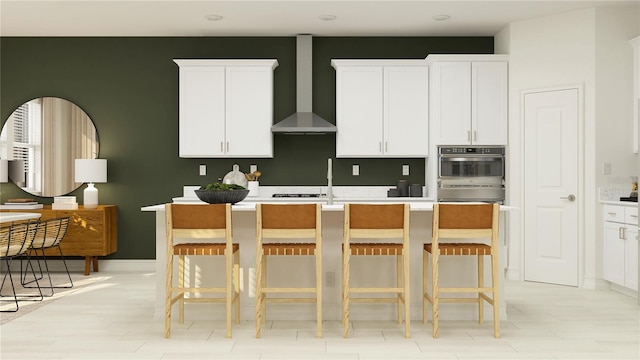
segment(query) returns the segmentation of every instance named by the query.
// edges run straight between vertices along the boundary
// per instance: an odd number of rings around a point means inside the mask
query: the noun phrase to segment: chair
[[[49,283],[50,294],[43,295],[49,297],[54,295],[54,289],[65,288],[73,288],[73,282],[61,249],[60,244],[66,234],[69,224],[69,217],[64,217],[41,221],[33,241],[30,247],[30,251],[36,256],[41,256],[43,260]],[[69,285],[58,285],[54,286],[51,277],[47,260],[46,251],[55,248],[63,262],[69,281]],[[26,278],[26,268],[22,276],[21,281],[24,288],[34,288],[34,286],[28,286],[36,280],[27,281]],[[39,257],[37,260],[39,275],[38,280],[42,280],[44,276],[42,267]],[[28,261],[27,266],[33,266],[32,262]]]
[[[231,204],[226,204],[189,205],[183,204],[165,204],[167,250],[165,325],[165,337],[170,338],[171,320],[171,309],[173,304],[179,302],[179,323],[184,323],[184,303],[226,303],[226,337],[232,337],[232,306],[235,305],[235,322],[239,324],[239,244],[232,242],[232,233]],[[185,256],[224,256],[225,262],[225,287],[199,287],[191,286],[185,287]],[[178,287],[173,285],[173,257],[178,255]],[[224,239],[224,243],[202,242],[181,242],[176,239]],[[185,294],[199,294],[201,293],[223,293],[226,297],[185,297]],[[218,274],[210,274],[214,277]]]
[[[40,301],[44,298],[41,290],[38,286],[38,295],[32,294],[17,294],[15,288],[11,271],[11,264],[13,259],[20,256],[29,256],[28,250],[35,236],[39,224],[39,220],[16,223],[6,226],[0,227],[0,260],[4,260],[6,268],[6,272],[3,277],[2,283],[0,287],[0,291],[3,289],[8,276],[13,296],[0,295],[0,301],[11,301],[15,302],[15,309],[7,310],[0,310],[0,312],[17,312],[19,309],[19,300]],[[36,284],[38,283],[35,273],[32,271]],[[3,299],[10,296],[11,300]]]
[[[485,301],[493,306],[494,324],[494,334],[495,338],[500,338],[499,325],[498,260],[498,245],[499,204],[441,204],[435,203],[433,211],[433,228],[432,242],[424,244],[423,259],[423,323],[427,322],[427,303],[432,304],[433,328],[433,337],[438,338],[438,319],[439,303],[477,303],[479,323],[482,324],[484,320],[483,306]],[[440,256],[477,256],[477,287],[439,287],[439,260]],[[490,287],[484,286],[484,256],[491,256],[492,283]],[[478,297],[440,297],[440,293],[476,293]],[[431,295],[428,291],[429,263],[429,253],[431,257],[432,282]],[[441,242],[440,239],[474,239],[473,242]],[[478,239],[489,239],[489,243],[483,242],[475,242]],[[491,298],[485,293],[491,293]]]
[[[404,305],[405,337],[410,338],[410,308],[409,237],[409,204],[345,204],[344,219],[343,266],[343,322],[344,330],[343,335],[346,339],[349,335],[350,302],[367,303],[397,303],[397,323],[402,324],[402,305]],[[351,287],[350,282],[351,256],[396,256],[396,269],[397,287],[381,287],[373,288]],[[394,293],[395,297],[377,298],[350,297],[357,293]],[[371,239],[400,239],[396,242],[378,242],[364,243],[352,242],[352,238]]]
[[[321,222],[321,204],[257,204],[256,211],[256,241],[257,245],[256,286],[256,337],[261,338],[261,324],[266,318],[266,302],[291,303],[316,303],[317,336],[322,338],[322,245]],[[268,256],[315,256],[315,287],[267,287],[267,260]],[[288,298],[267,296],[275,293],[313,293],[315,297],[308,297]],[[282,243],[264,242],[264,239],[313,239],[313,242],[292,242]],[[292,269],[290,273],[295,274],[296,269]]]

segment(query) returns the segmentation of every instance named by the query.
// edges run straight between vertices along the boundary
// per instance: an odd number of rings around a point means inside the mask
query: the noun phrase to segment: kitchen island
[[[426,198],[356,198],[337,197],[330,205],[327,199],[319,198],[291,199],[259,197],[246,199],[232,206],[233,216],[232,222],[234,242],[240,243],[240,258],[241,320],[251,320],[255,318],[255,214],[255,203],[260,202],[322,202],[323,260],[323,316],[325,320],[341,320],[341,248],[343,232],[343,215],[344,203],[359,202],[375,203],[390,202],[409,202],[411,211],[410,222],[411,253],[410,258],[411,316],[414,321],[422,318],[422,244],[430,241],[433,201]],[[142,207],[145,212],[156,212],[156,283],[155,318],[162,318],[164,313],[166,258],[165,211],[164,204]],[[370,266],[364,265],[357,268],[367,268],[368,271],[351,271],[352,283],[373,286],[387,285],[395,283],[395,257],[365,257],[354,260],[363,263],[371,262]],[[313,286],[315,270],[312,261],[304,257],[286,258],[282,264],[276,259],[270,259],[268,281],[276,287],[279,279],[289,279],[295,275],[302,286]],[[474,258],[461,257],[441,262],[441,286],[448,284],[476,284],[476,263]],[[187,272],[199,285],[219,282],[221,278],[215,279],[216,275],[224,273],[223,261],[195,261],[188,264]],[[285,320],[315,319],[315,306],[311,304],[299,304],[292,306],[285,304],[269,304],[269,318]],[[364,304],[351,307],[351,318],[355,320],[373,319],[382,320],[395,320],[395,307],[391,304]],[[477,319],[477,308],[470,304],[451,304],[440,308],[441,319],[454,320]],[[205,318],[219,320],[224,319],[224,311],[215,306],[194,305],[199,307],[198,311],[185,311],[186,318]],[[501,220],[503,224],[506,212],[515,208],[501,205]],[[506,321],[506,308],[501,296],[501,319]],[[501,269],[505,267],[505,251],[500,251]],[[490,274],[489,267],[490,261],[485,261],[486,274]],[[503,288],[503,270],[500,274],[501,293]],[[184,202],[180,198],[173,202]],[[491,309],[487,307],[487,314],[491,313]],[[505,237],[502,230],[501,238]]]

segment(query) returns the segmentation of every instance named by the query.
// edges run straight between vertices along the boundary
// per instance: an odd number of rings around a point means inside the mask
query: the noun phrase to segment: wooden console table
[[[117,252],[117,207],[114,205],[101,205],[94,209],[85,209],[83,206],[79,205],[77,210],[52,210],[50,205],[45,205],[43,209],[7,210],[1,210],[11,212],[36,212],[41,214],[41,220],[45,220],[55,218],[69,216],[70,220],[68,230],[61,244],[62,253],[66,256],[81,256],[85,257],[85,265],[84,274],[89,276],[91,265],[93,265],[93,271],[98,272],[98,256],[105,256]],[[56,250],[52,252],[46,251],[45,255],[55,256],[59,256]]]

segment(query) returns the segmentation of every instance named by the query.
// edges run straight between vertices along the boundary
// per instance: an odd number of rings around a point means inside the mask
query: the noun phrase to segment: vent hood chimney
[[[293,114],[277,123],[271,127],[272,133],[336,133],[336,126],[316,114],[312,113],[312,35],[297,35],[296,40],[296,113]]]

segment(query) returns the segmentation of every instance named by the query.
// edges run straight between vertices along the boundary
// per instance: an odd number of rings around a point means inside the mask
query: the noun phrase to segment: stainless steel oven
[[[480,201],[503,202],[505,198],[505,146],[438,146],[438,201]]]

